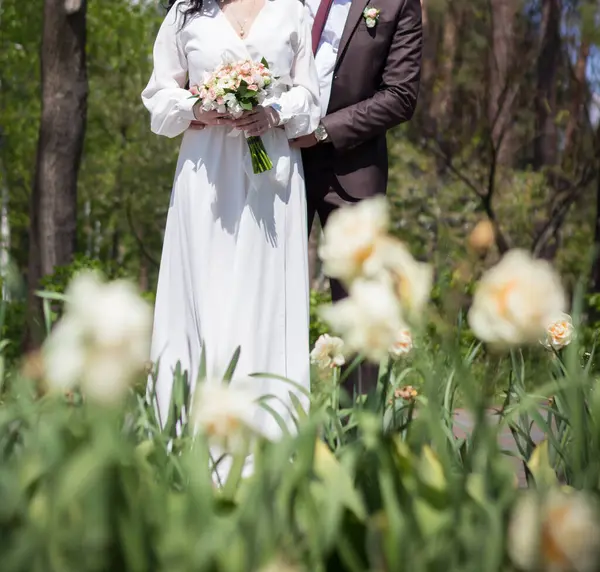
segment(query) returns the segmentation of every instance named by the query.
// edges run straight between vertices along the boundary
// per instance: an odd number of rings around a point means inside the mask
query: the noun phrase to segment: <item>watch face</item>
[[[323,141],[327,136],[325,129],[322,125],[319,125],[315,131],[315,136],[318,141]]]

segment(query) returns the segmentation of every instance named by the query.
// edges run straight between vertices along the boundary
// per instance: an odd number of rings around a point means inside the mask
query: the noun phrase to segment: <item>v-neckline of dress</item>
[[[253,31],[256,23],[260,19],[268,4],[270,0],[263,0],[263,5],[257,13],[243,37],[236,31],[235,27],[224,11],[222,9],[219,0],[214,0],[217,6],[217,9],[222,18],[225,20],[227,26],[238,40],[245,44],[248,39]]]

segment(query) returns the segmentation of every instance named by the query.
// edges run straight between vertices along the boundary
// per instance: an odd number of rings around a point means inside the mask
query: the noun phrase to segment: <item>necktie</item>
[[[320,4],[314,19],[312,30],[312,44],[313,54],[316,54],[325,24],[330,10],[334,0],[321,0]]]

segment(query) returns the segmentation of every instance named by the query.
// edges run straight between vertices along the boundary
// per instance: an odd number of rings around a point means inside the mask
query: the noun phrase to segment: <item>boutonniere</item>
[[[363,15],[367,28],[371,28],[375,27],[379,20],[380,10],[376,8],[372,7],[368,7],[363,11]]]

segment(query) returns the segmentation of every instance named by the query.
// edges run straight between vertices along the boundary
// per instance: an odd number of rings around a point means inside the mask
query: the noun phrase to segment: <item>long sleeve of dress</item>
[[[184,88],[188,73],[187,59],[180,44],[178,33],[181,27],[181,21],[180,2],[177,2],[169,12],[161,26],[156,39],[153,52],[154,69],[150,81],[142,93],[142,101],[151,114],[151,129],[154,133],[172,138],[178,136],[186,130],[194,118],[193,107],[196,100],[190,98],[190,92]]]
[[[320,121],[319,81],[312,51],[312,45],[310,23],[310,19],[304,6],[298,1],[298,6],[300,13],[296,38],[292,38],[295,56],[290,75],[291,79],[291,88],[276,98],[277,103],[281,106],[280,115],[289,139],[312,133],[317,127]]]

